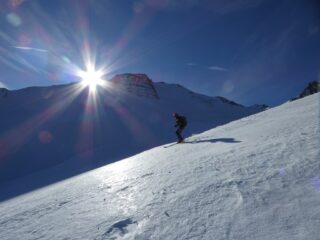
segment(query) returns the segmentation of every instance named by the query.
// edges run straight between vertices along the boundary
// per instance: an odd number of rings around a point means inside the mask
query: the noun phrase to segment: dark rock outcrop
[[[307,87],[303,90],[299,96],[292,99],[290,100],[292,101],[303,98],[310,95],[320,92],[320,81],[315,80],[315,81],[310,82]]]

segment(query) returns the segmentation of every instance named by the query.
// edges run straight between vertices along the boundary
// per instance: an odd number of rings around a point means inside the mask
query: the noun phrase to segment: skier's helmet
[[[173,117],[178,117],[180,115],[178,113],[174,112],[173,115]]]

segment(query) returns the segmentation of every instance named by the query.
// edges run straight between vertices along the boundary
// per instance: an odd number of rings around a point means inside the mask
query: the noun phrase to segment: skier
[[[177,113],[173,113],[173,117],[175,118],[176,124],[175,123],[174,127],[178,127],[176,131],[176,136],[177,134],[178,139],[177,143],[179,143],[183,142],[184,139],[181,134],[184,129],[187,125],[187,121],[186,117],[182,116]]]

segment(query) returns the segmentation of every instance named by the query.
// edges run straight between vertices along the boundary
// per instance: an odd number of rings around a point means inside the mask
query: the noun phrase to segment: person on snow
[[[183,142],[184,139],[181,134],[184,129],[187,125],[187,122],[186,117],[182,116],[177,113],[173,113],[173,117],[175,118],[176,125],[175,123],[174,127],[177,127],[176,134],[178,138],[178,141],[176,142],[180,143]]]

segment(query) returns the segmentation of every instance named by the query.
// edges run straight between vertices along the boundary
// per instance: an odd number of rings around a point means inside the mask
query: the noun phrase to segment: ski
[[[166,145],[165,144],[164,148],[168,148],[176,145],[185,143],[187,142],[184,141],[180,142],[176,142],[172,144]]]

